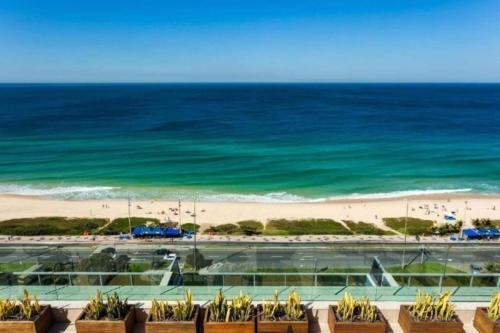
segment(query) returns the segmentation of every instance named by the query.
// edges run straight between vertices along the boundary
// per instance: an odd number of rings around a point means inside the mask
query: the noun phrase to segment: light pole
[[[197,217],[196,210],[196,199],[194,199],[193,206],[193,213],[194,231],[194,252],[193,254],[194,266],[195,272],[197,269],[197,263],[196,258],[197,248],[196,223],[196,215]]]
[[[451,245],[448,245],[446,255],[445,262],[443,270],[443,274],[441,279],[440,288],[440,292],[442,291],[443,287],[444,280],[446,276],[447,265],[449,261],[452,261],[452,259],[449,259],[449,254],[451,247]]]
[[[131,218],[130,214],[131,215],[130,211],[131,209],[131,200],[129,195],[128,198],[128,218],[129,228],[129,232],[130,236],[132,233]]]
[[[181,227],[181,213],[182,215],[181,206],[181,199],[178,199],[178,203],[179,219],[179,227]]]
[[[405,223],[404,240],[404,244],[402,258],[402,263],[401,267],[403,271],[404,270],[405,262],[406,249],[407,239],[407,227],[409,208],[409,201],[407,197],[406,202],[406,210]]]

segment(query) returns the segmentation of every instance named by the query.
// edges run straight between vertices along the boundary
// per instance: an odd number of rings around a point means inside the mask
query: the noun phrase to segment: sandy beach
[[[264,222],[269,219],[278,218],[296,219],[305,218],[329,218],[337,220],[349,220],[369,222],[383,227],[382,217],[400,217],[406,215],[406,203],[408,198],[409,216],[444,222],[444,217],[446,213],[454,212],[459,220],[465,220],[468,226],[473,218],[481,218],[500,219],[500,196],[488,195],[471,195],[457,194],[455,195],[440,195],[385,199],[355,200],[345,200],[311,203],[200,202],[196,202],[197,222],[202,226],[214,225],[252,219]],[[95,217],[114,218],[128,216],[128,207],[127,200],[100,200],[70,201],[33,197],[6,195],[0,195],[0,221],[16,218],[48,216],[85,217]],[[178,207],[178,203],[174,201],[143,201],[132,201],[131,208],[131,216],[137,216],[158,218],[162,221],[179,221],[179,214],[175,213],[173,209]],[[180,218],[182,223],[193,222],[193,202],[182,201]]]

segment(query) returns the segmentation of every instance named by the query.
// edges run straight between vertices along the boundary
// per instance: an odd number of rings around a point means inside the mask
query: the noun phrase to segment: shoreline
[[[473,218],[489,218],[493,220],[500,220],[500,194],[447,193],[391,198],[330,200],[322,202],[270,203],[248,202],[221,202],[197,201],[197,223],[203,227],[246,220],[258,220],[262,222],[272,219],[330,218],[338,221],[348,220],[368,222],[384,228],[383,218],[405,216],[407,199],[409,204],[408,216],[444,222],[444,214],[454,211],[458,220],[465,220],[467,226]],[[64,200],[33,196],[8,195],[0,195],[0,221],[17,218],[49,216],[115,218],[128,216],[128,204],[126,199]],[[131,216],[158,218],[162,221],[168,220],[178,222],[179,216],[172,210],[178,207],[178,202],[170,200],[132,200]],[[180,218],[182,223],[192,222],[193,201],[182,201]]]

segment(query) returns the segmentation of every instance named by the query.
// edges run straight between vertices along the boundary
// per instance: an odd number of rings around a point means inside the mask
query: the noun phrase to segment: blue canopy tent
[[[489,239],[493,239],[500,238],[500,230],[496,228],[492,227],[493,228],[488,228],[468,229],[464,229],[464,235],[470,240]]]
[[[167,227],[155,227],[140,226],[132,228],[132,236],[135,237],[182,237],[182,232],[181,228]]]

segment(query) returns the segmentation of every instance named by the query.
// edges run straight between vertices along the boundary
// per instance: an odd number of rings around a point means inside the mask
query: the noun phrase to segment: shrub
[[[115,219],[109,224],[101,230],[100,234],[105,235],[117,235],[121,233],[129,233],[129,223],[128,216],[124,218],[119,218]],[[130,224],[132,228],[139,226],[145,225],[148,223],[152,223],[155,225],[159,225],[159,220],[155,218],[131,217],[130,220]]]
[[[264,227],[262,222],[254,220],[247,220],[243,221],[236,222],[239,227],[242,233],[249,235],[260,234],[262,234]]]
[[[181,225],[181,229],[185,232],[194,232],[195,225],[192,223],[186,223]],[[198,232],[200,228],[200,225],[196,224],[196,232]]]
[[[432,227],[434,226],[435,222],[430,220],[426,220],[415,218],[408,217],[407,224],[407,235],[431,235],[433,231]],[[397,218],[383,218],[385,225],[401,233],[405,234],[405,217],[401,217]]]
[[[13,219],[0,222],[0,233],[5,235],[26,236],[51,235],[81,235],[85,232],[95,233],[98,229],[106,224],[109,220],[102,218],[73,218],[59,217],[43,217],[27,218]]]
[[[264,234],[271,235],[295,235],[322,234],[345,235],[354,234],[340,223],[330,219],[305,219],[297,220],[275,219],[268,222],[264,231]]]
[[[462,227],[463,223],[462,221],[456,221],[456,222],[452,224],[448,223],[442,224],[438,226],[431,227],[432,233],[442,235],[440,236],[459,233]]]
[[[344,223],[348,226],[350,230],[357,234],[366,235],[394,235],[394,232],[389,231],[378,228],[373,224],[364,222],[357,222],[345,220]]]
[[[238,225],[227,223],[229,224],[224,224],[213,226],[212,226],[205,231],[205,233],[222,234],[220,235],[232,234],[236,234],[239,230],[239,229]]]

